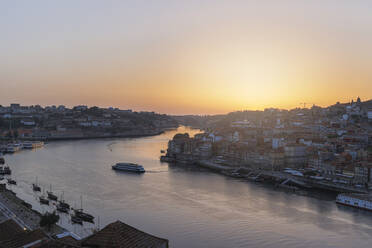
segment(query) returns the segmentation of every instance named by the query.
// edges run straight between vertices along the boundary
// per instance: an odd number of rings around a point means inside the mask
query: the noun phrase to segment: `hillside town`
[[[191,137],[187,134],[177,134],[168,144],[168,149],[166,155],[161,157],[161,161],[189,163],[214,169],[233,176],[243,177],[257,181],[272,180],[278,185],[294,188],[298,186],[331,190],[339,192],[365,192],[372,189],[372,101],[363,102],[359,99],[345,104],[338,103],[326,108],[322,108],[314,105],[310,108],[303,107],[290,110],[272,109],[266,109],[262,111],[250,111],[234,112],[222,117],[212,119],[204,118],[204,122],[199,120],[199,124],[204,123],[202,127],[206,132]]]
[[[187,124],[202,130],[193,137],[186,133],[178,133],[170,140],[166,151],[162,150],[160,160],[171,164],[184,164],[213,170],[228,176],[256,182],[267,182],[285,190],[295,191],[301,188],[323,190],[340,193],[335,202],[345,205],[372,210],[372,199],[369,193],[372,189],[372,100],[363,102],[359,98],[349,103],[340,103],[324,108],[316,106],[285,110],[272,108],[261,111],[243,111],[233,112],[226,115],[206,116],[173,116],[157,114],[153,112],[136,112],[111,108],[106,109],[97,107],[77,106],[70,109],[61,106],[57,107],[23,106],[12,104],[8,107],[0,107],[0,126],[3,152],[14,153],[16,148],[31,149],[42,147],[44,141],[66,139],[77,139],[155,135],[169,129]],[[114,222],[86,237],[82,238],[54,223],[48,227],[42,224],[43,215],[52,215],[56,212],[42,214],[34,210],[32,205],[16,196],[9,185],[16,185],[16,181],[8,177],[7,182],[0,184],[0,247],[132,247],[169,247],[169,241],[146,233],[119,221]],[[82,212],[83,210],[61,207],[65,202],[57,199],[53,192],[47,191],[48,198],[39,197],[40,204],[55,202],[56,211],[75,212],[71,216],[71,221],[76,224],[82,223],[89,214]],[[3,176],[11,176],[11,169],[7,165],[0,168]],[[41,192],[36,182],[32,186],[33,191]],[[1,155],[0,165],[6,163],[5,158]]]
[[[106,108],[90,107],[83,105],[76,106],[72,108],[68,108],[62,105],[41,107],[40,105],[28,106],[22,106],[19,104],[10,104],[10,106],[0,106],[0,139],[39,140],[78,139],[89,138],[112,137],[128,137],[153,135],[158,134],[169,128],[173,128],[177,126],[177,122],[169,116],[150,112],[137,112],[130,110],[123,110],[116,108]]]

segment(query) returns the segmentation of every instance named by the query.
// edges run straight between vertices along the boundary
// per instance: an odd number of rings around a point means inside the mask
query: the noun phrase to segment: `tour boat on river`
[[[112,166],[113,171],[114,170],[125,171],[139,173],[144,173],[145,171],[145,169],[140,165],[132,163],[118,163]]]
[[[372,211],[372,195],[366,194],[339,194],[336,199],[336,203],[343,205],[367,210]]]

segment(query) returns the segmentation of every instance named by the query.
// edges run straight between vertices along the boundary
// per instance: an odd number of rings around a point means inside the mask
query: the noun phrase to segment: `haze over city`
[[[25,105],[40,104],[44,105],[61,104],[72,106],[79,104],[110,106],[175,114],[212,114],[244,109],[263,109],[267,107],[290,108],[298,107],[300,102],[325,106],[341,101],[345,103],[358,96],[365,100],[370,97],[372,77],[371,65],[372,57],[372,16],[370,12],[370,1],[167,1],[3,1],[0,5],[0,27],[2,31],[0,51],[0,93],[2,106],[15,101]]]

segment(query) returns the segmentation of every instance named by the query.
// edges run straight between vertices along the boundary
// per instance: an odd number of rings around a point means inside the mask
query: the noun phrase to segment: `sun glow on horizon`
[[[372,48],[372,17],[367,10],[369,2],[357,1],[352,4],[346,1],[323,1],[321,5],[304,1],[286,1],[282,3],[266,0],[259,3],[244,1],[233,3],[227,1],[202,3],[192,1],[185,3],[164,2],[160,3],[120,2],[108,1],[104,3],[92,0],[88,7],[85,2],[66,1],[47,5],[42,1],[3,4],[4,15],[0,15],[0,27],[4,31],[0,62],[0,104],[6,105],[12,102],[27,104],[57,105],[62,104],[69,106],[84,104],[91,106],[112,106],[127,109],[153,111],[174,114],[216,114],[245,109],[260,110],[268,107],[287,108],[299,107],[301,102],[325,106],[339,102],[346,102],[358,96],[365,100],[372,98]]]

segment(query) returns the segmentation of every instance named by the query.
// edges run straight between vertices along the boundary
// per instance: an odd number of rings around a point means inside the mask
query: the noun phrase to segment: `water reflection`
[[[83,208],[100,219],[101,226],[118,219],[155,235],[168,238],[172,247],[367,247],[372,240],[372,215],[364,211],[355,211],[349,208],[338,207],[334,202],[335,195],[317,192],[297,194],[276,189],[272,186],[246,182],[240,179],[230,178],[202,169],[184,165],[171,165],[159,162],[160,150],[166,149],[168,140],[178,132],[188,132],[195,133],[199,131],[182,127],[178,130],[169,131],[159,136],[142,138],[69,141],[48,143],[42,150],[25,151],[6,157],[19,184],[12,187],[16,193],[34,206],[39,211],[50,211],[53,206],[41,206],[38,202],[39,193],[33,192],[31,186],[37,176],[41,186],[48,189],[51,183],[54,191],[59,196],[63,190],[66,201],[80,208],[80,196],[83,195]],[[111,165],[122,161],[143,164],[147,172],[142,175],[121,173],[111,170]],[[89,234],[95,225],[74,226],[65,214],[59,223],[82,236]]]

